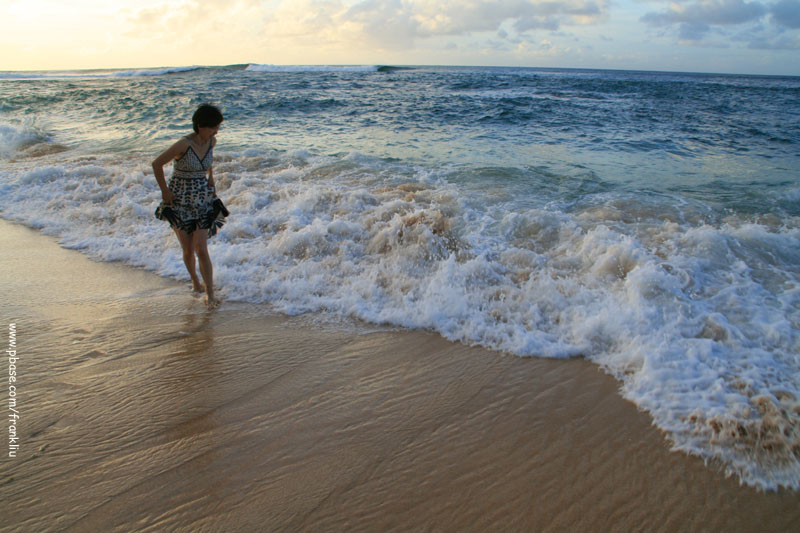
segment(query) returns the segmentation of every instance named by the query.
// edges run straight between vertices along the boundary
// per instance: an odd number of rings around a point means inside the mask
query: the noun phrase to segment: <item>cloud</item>
[[[762,36],[757,36],[749,40],[748,48],[760,50],[800,50],[800,36],[796,35],[792,36],[782,35],[772,39]]]
[[[659,13],[648,13],[642,17],[642,21],[653,26],[666,26],[675,24],[686,25],[693,25],[698,29],[702,26],[709,27],[713,25],[737,25],[757,20],[767,13],[767,8],[759,2],[746,2],[742,0],[701,0],[688,5],[676,3],[671,4],[667,10]]]
[[[725,36],[727,31],[745,27],[744,37],[727,34],[735,41],[747,41],[750,48],[768,49],[795,49],[799,36],[781,35],[785,31],[800,28],[800,0],[782,0],[769,4],[765,4],[758,1],[734,0],[693,0],[689,1],[675,0],[665,10],[658,12],[650,12],[641,17],[641,21],[652,27],[667,28],[677,27],[679,39],[685,42],[698,43],[706,38],[712,31]],[[772,26],[764,24],[764,20],[769,16]]]
[[[710,31],[711,27],[707,24],[700,22],[685,22],[679,25],[679,35],[682,40],[691,41],[698,41],[704,38],[706,34]]]
[[[335,44],[344,43],[367,45],[384,49],[412,48],[418,39],[465,36],[487,32],[504,32],[507,36],[510,29],[522,33],[537,29],[556,30],[562,25],[580,25],[597,23],[607,16],[610,0],[507,0],[503,1],[477,0],[364,0],[353,3],[340,0],[284,0],[266,19],[267,33],[275,37],[295,37],[310,42]]]
[[[223,33],[231,24],[239,26],[256,12],[260,15],[262,9],[257,0],[182,0],[173,1],[163,0],[159,2],[149,2],[147,7],[119,10],[125,23],[140,30],[149,28],[161,31],[189,31],[196,34],[209,31]]]
[[[800,0],[782,0],[772,5],[770,9],[772,21],[776,24],[787,28],[796,29],[800,28]]]

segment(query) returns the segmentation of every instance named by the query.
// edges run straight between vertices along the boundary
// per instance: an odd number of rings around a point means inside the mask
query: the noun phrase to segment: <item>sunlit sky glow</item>
[[[624,69],[800,75],[800,0],[252,0],[3,0],[0,15],[6,24],[0,35],[0,70],[123,68],[251,63],[274,64],[484,65]]]

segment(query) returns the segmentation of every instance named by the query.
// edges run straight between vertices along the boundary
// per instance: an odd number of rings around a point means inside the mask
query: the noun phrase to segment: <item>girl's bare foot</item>
[[[192,290],[195,292],[206,292],[206,290],[205,285],[198,280],[192,280]]]
[[[206,295],[206,304],[209,309],[213,309],[217,307],[221,304],[221,300],[218,298],[212,293]]]

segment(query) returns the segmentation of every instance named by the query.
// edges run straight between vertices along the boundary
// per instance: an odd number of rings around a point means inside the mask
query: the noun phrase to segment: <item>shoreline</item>
[[[261,306],[228,301],[212,312],[183,283],[120,263],[97,262],[29,228],[1,220],[6,324],[15,321],[20,357],[20,447],[16,458],[2,460],[2,486],[15,497],[2,530],[234,530],[265,526],[272,530],[484,530],[491,528],[544,531],[569,529],[785,531],[800,520],[800,494],[787,490],[765,493],[743,486],[698,459],[669,451],[669,443],[646,415],[618,394],[619,383],[588,361],[523,358],[453,343],[433,333],[395,330],[363,333],[319,327],[311,317],[277,316]]]

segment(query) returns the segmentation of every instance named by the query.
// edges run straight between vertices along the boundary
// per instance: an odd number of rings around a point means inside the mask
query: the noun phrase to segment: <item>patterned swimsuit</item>
[[[229,213],[208,183],[207,174],[212,165],[213,155],[210,145],[204,157],[200,158],[190,143],[188,148],[181,158],[175,161],[172,176],[167,187],[174,193],[175,197],[171,206],[167,205],[162,201],[156,210],[155,214],[156,218],[169,222],[171,226],[191,233],[196,229],[208,229],[209,237],[213,236],[224,223]]]

